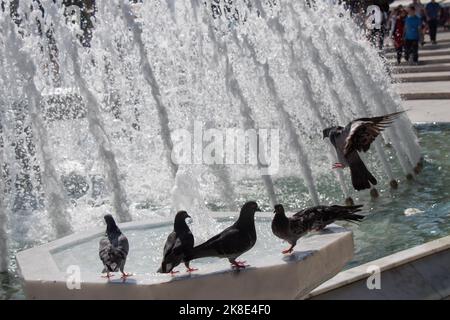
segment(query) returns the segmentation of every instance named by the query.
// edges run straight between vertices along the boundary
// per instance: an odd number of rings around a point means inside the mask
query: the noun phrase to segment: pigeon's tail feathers
[[[111,246],[103,248],[104,249],[100,251],[100,258],[104,264],[104,268],[103,272],[117,272],[125,263],[127,256],[127,255],[123,250],[115,248]]]
[[[214,249],[209,242],[209,241],[206,242],[193,248],[190,253],[186,256],[185,260],[190,261],[192,260],[206,257],[217,256],[217,250]]]
[[[160,267],[157,271],[159,273],[170,273],[173,269],[175,267],[171,265],[173,264],[168,264],[164,262],[163,262]]]
[[[347,216],[344,218],[339,220],[342,220],[353,223],[357,224],[365,217],[362,215],[356,214],[352,214]]]
[[[332,206],[332,207],[334,214],[334,220],[341,220],[351,222],[357,222],[361,221],[364,217],[363,215],[357,214],[357,212],[360,212],[363,205],[344,206],[340,206],[336,205],[334,206]]]
[[[370,172],[367,168],[362,160],[360,160],[350,165],[351,177],[353,187],[358,191],[366,189],[370,189],[371,187],[370,182],[373,186],[377,184],[377,180],[376,179]]]
[[[207,257],[209,256],[209,251],[207,247],[202,245],[198,245],[200,246],[195,247],[192,249],[190,254],[186,256],[186,260],[192,260]]]
[[[221,238],[222,234],[218,234],[205,242],[199,245],[194,247],[189,254],[186,255],[185,259],[186,261],[190,261],[196,259],[207,257],[211,257],[217,256],[218,252],[218,251],[222,251],[217,247],[221,247],[218,243],[218,239]],[[222,233],[226,233],[227,229],[222,232]]]

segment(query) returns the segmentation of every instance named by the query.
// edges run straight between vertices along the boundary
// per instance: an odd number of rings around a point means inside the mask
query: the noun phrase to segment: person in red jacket
[[[394,47],[395,47],[397,55],[397,63],[400,64],[404,46],[404,38],[403,40],[404,29],[405,19],[407,15],[407,11],[402,8],[404,7],[400,7],[396,9],[396,16],[394,29],[393,36]]]

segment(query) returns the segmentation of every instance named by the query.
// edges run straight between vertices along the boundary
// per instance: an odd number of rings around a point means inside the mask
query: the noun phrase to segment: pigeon
[[[240,212],[238,220],[232,225],[199,246],[194,247],[192,256],[190,258],[191,260],[205,257],[212,257],[227,258],[234,268],[238,268],[238,269],[247,267],[244,261],[237,261],[236,259],[241,255],[249,250],[255,245],[257,238],[254,219],[255,212],[260,210],[256,202],[252,201],[245,203]]]
[[[342,168],[349,166],[351,174],[352,186],[358,191],[371,188],[371,184],[376,186],[377,180],[369,171],[360,157],[357,151],[368,151],[371,144],[381,132],[392,123],[395,119],[401,115],[405,111],[401,111],[382,116],[367,118],[360,118],[352,121],[345,127],[338,126],[327,128],[323,130],[323,138],[329,138],[336,150],[339,162],[333,165],[333,169]]]
[[[354,222],[362,220],[364,216],[357,214],[363,205],[345,206],[334,205],[332,206],[316,206],[302,210],[288,218],[285,214],[284,208],[280,203],[274,206],[274,212],[275,214],[271,226],[274,235],[286,241],[290,244],[290,247],[282,252],[284,254],[291,253],[299,238],[311,231],[320,231],[330,224],[337,220],[341,220]]]
[[[184,262],[188,272],[192,272],[197,270],[189,266],[190,261],[186,259],[192,252],[194,245],[194,238],[185,220],[190,217],[186,211],[178,211],[174,220],[174,230],[169,235],[164,246],[163,259],[160,267],[157,272],[162,273],[169,273],[173,274],[179,272],[172,270],[182,262]]]
[[[115,223],[114,218],[109,214],[104,216],[107,227],[104,237],[99,241],[99,256],[104,266],[102,273],[106,273],[106,277],[109,278],[113,276],[109,273],[120,271],[122,274],[122,279],[125,279],[132,274],[124,273],[124,269],[129,249],[129,245],[128,240]]]

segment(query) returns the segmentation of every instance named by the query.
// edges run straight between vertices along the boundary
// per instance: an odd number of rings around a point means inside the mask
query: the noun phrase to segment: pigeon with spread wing
[[[274,235],[286,241],[290,244],[290,247],[282,252],[284,254],[292,252],[299,238],[311,231],[318,231],[322,230],[328,225],[338,220],[357,222],[363,219],[365,217],[356,213],[361,211],[362,205],[346,206],[332,205],[334,206],[317,206],[305,209],[298,212],[291,217],[286,216],[284,208],[280,203],[274,206],[274,216],[271,227]]]
[[[381,132],[391,124],[395,119],[401,115],[404,111],[400,111],[382,116],[367,118],[360,118],[352,121],[345,127],[338,126],[327,128],[323,130],[323,138],[329,138],[336,150],[339,162],[333,165],[333,169],[349,167],[351,173],[352,185],[357,190],[370,189],[371,185],[376,185],[377,181],[367,168],[357,152],[368,151],[373,141],[379,136]]]

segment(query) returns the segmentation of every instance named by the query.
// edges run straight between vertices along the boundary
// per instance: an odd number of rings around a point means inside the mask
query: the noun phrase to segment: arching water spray
[[[0,118],[0,272],[7,272],[9,263],[8,258],[8,248],[7,223],[7,209],[5,201],[5,197],[4,192],[6,188],[5,184],[4,173],[3,171],[5,163],[4,160],[4,145],[2,124]]]
[[[299,161],[301,172],[313,203],[318,206],[319,202],[319,198],[314,181],[309,163],[308,157],[293,124],[289,114],[284,107],[284,102],[279,96],[276,87],[275,81],[271,75],[269,66],[267,62],[263,63],[259,61],[254,46],[250,42],[248,38],[244,36],[243,46],[248,50],[255,65],[261,69],[267,87],[271,95],[274,100],[275,106],[283,120],[288,134],[291,145],[295,152]]]
[[[111,142],[100,117],[100,105],[94,94],[90,89],[84,78],[81,68],[81,60],[77,40],[73,36],[62,38],[63,33],[72,35],[72,33],[65,24],[64,18],[60,16],[60,12],[56,4],[48,3],[45,7],[45,11],[51,18],[55,32],[55,39],[59,50],[68,53],[71,63],[71,67],[73,71],[73,76],[86,106],[86,117],[88,121],[88,127],[90,132],[95,139],[100,157],[106,168],[106,177],[112,192],[113,207],[118,218],[119,222],[124,222],[131,221],[131,216],[128,207],[128,203],[126,195],[126,190],[123,188],[119,173],[119,169],[114,152],[112,150]]]
[[[47,136],[46,127],[41,117],[43,112],[40,110],[42,99],[41,95],[34,83],[35,71],[35,67],[23,51],[19,50],[23,46],[17,36],[11,21],[9,24],[3,26],[3,28],[9,35],[8,39],[10,59],[16,59],[17,63],[17,67],[21,75],[28,78],[28,85],[24,88],[27,96],[31,118],[33,126],[34,135],[42,157],[43,172],[42,179],[44,183],[46,200],[50,219],[55,231],[57,238],[71,233],[72,229],[70,223],[67,200],[61,183],[52,161],[52,156],[49,152],[48,140]]]
[[[171,169],[172,177],[175,178],[178,166],[171,158],[171,154],[173,147],[170,131],[168,114],[165,106],[161,98],[160,88],[156,79],[148,58],[147,53],[142,37],[142,27],[137,23],[132,15],[131,9],[128,1],[121,0],[122,13],[128,26],[132,32],[134,40],[139,51],[140,61],[144,78],[150,87],[152,95],[156,104],[161,128],[161,135],[163,140],[167,162]]]
[[[272,18],[269,27],[276,33],[277,33],[280,40],[289,52],[288,54],[290,61],[291,69],[296,76],[301,84],[306,102],[306,104],[312,111],[315,120],[319,123],[322,128],[326,128],[326,125],[322,116],[318,108],[320,104],[326,103],[313,89],[311,85],[311,80],[312,76],[305,64],[311,60],[310,56],[306,63],[303,58],[296,55],[294,51],[293,43],[286,40],[284,36],[285,30],[278,18]],[[345,183],[343,175],[341,171],[336,171],[335,173],[344,196],[345,202],[349,204],[353,204],[353,200],[349,195],[349,191]],[[334,163],[337,162],[337,157],[335,152],[330,144],[327,144],[327,156],[330,161]],[[300,39],[304,45],[304,42],[300,34]]]
[[[200,186],[197,178],[198,174],[193,167],[182,167],[177,173],[175,179],[174,186],[171,191],[172,201],[172,209],[174,213],[180,210],[185,210],[190,214],[193,219],[192,231],[195,236],[197,244],[205,241],[219,231],[217,228],[217,223],[211,216],[205,205],[204,199],[200,191]]]

